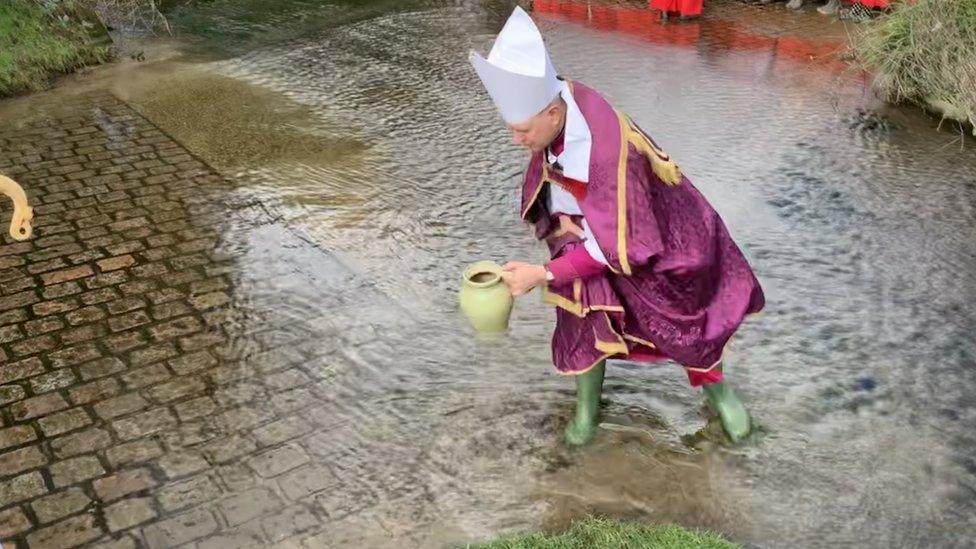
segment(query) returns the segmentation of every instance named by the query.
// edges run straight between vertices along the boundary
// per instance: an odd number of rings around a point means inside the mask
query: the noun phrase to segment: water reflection
[[[976,527],[976,441],[967,426],[975,419],[972,297],[976,274],[976,156],[916,111],[886,107],[873,98],[864,78],[833,57],[847,35],[842,24],[810,15],[717,1],[700,23],[661,26],[644,6],[536,0],[534,9],[560,72],[598,88],[651,132],[716,206],[756,267],[768,296],[767,315],[743,328],[732,353],[730,373],[763,429],[754,441],[738,449],[723,446],[677,367],[615,364],[608,369],[606,423],[594,445],[578,453],[562,449],[558,436],[572,406],[571,385],[548,365],[552,313],[530,298],[517,303],[510,336],[500,346],[476,342],[457,313],[455,294],[461,267],[478,259],[540,259],[543,250],[517,221],[515,188],[526,155],[514,146],[464,58],[492,38],[512,4],[488,1],[411,4],[411,9],[302,2],[251,3],[239,11],[219,2],[174,16],[197,63],[144,69],[105,83],[202,158],[246,184],[240,194],[260,200],[272,213],[272,228],[235,235],[227,246],[246,246],[239,291],[244,304],[260,312],[241,333],[274,325],[276,337],[313,336],[309,349],[322,381],[306,391],[319,396],[335,428],[309,442],[342,482],[326,505],[336,539],[360,546],[427,546],[487,537],[505,529],[557,528],[588,512],[707,527],[763,547],[965,546]]]
[[[416,542],[489,535],[501,528],[558,527],[589,511],[708,527],[763,546],[888,545],[893,542],[963,544],[959,534],[973,525],[964,489],[974,478],[960,466],[967,456],[964,430],[937,408],[971,414],[953,384],[966,383],[964,341],[947,334],[944,307],[967,302],[972,256],[972,209],[946,209],[948,203],[972,205],[973,154],[944,146],[953,140],[914,111],[886,108],[872,98],[864,79],[835,59],[845,32],[814,17],[790,24],[794,35],[770,33],[786,16],[774,10],[720,8],[699,23],[660,26],[643,7],[571,2],[535,2],[535,9],[560,71],[597,87],[654,133],[717,207],[752,258],[768,290],[768,315],[744,329],[732,355],[732,372],[764,430],[750,446],[729,450],[708,435],[698,396],[685,387],[678,368],[619,365],[609,368],[605,428],[595,445],[578,454],[564,451],[557,436],[571,406],[571,388],[548,367],[549,312],[528,299],[518,304],[507,346],[476,346],[454,311],[458,269],[474,259],[537,258],[541,251],[515,219],[514,173],[523,162],[463,59],[467,50],[488,42],[508,8],[494,3],[455,5],[385,16],[259,49],[219,66],[222,73],[270,89],[343,122],[372,147],[365,161],[297,164],[273,173],[252,169],[250,176],[274,184],[285,199],[281,210],[407,310],[403,322],[364,344],[338,379],[337,414],[357,418],[336,440],[338,466],[349,478],[397,480],[387,484],[366,482],[382,521]],[[392,511],[405,496],[419,498],[406,517]],[[950,322],[972,327],[973,316],[957,311]],[[456,532],[434,534],[434,523],[454,525]]]

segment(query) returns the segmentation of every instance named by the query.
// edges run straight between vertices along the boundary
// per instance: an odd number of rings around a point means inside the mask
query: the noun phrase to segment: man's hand
[[[544,266],[531,264],[523,262],[513,261],[505,264],[501,275],[502,279],[507,286],[511,294],[516,297],[523,295],[536,286],[543,284],[546,280],[546,270]]]

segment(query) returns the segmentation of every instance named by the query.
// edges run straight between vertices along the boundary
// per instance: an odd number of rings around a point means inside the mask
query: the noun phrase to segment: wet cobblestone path
[[[79,115],[0,130],[0,171],[21,183],[35,209],[35,237],[22,243],[7,238],[0,250],[0,539],[5,547],[169,547],[326,546],[328,520],[340,511],[329,494],[348,493],[321,455],[335,420],[319,400],[331,374],[322,357],[322,343],[310,328],[276,323],[273,311],[257,311],[236,299],[242,254],[255,253],[247,235],[275,224],[263,206],[236,193],[233,183],[217,175],[128,106],[108,94],[85,98]],[[10,202],[2,205],[4,228],[9,224]]]

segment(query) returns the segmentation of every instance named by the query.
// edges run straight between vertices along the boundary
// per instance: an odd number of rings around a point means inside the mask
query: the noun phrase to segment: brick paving
[[[346,489],[323,456],[322,437],[334,421],[322,406],[328,369],[318,368],[324,359],[312,330],[292,331],[241,304],[237,296],[238,260],[249,248],[231,235],[275,221],[253,200],[243,199],[232,182],[218,175],[125,104],[109,95],[86,96],[79,114],[0,130],[0,171],[23,184],[36,211],[33,239],[17,243],[6,236],[11,211],[9,200],[0,205],[5,242],[0,248],[0,539],[5,547],[173,547],[330,546],[329,519],[349,512],[334,495]]]

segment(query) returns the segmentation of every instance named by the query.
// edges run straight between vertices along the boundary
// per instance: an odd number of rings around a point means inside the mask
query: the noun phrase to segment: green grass
[[[647,548],[664,549],[732,549],[741,547],[714,534],[689,530],[675,525],[650,525],[622,522],[601,518],[592,518],[578,522],[566,533],[556,535],[530,534],[503,538],[485,544],[469,546],[473,549],[643,549]]]
[[[39,90],[48,87],[54,75],[71,72],[80,67],[106,62],[111,56],[109,47],[103,44],[95,44],[80,21],[69,17],[59,19],[51,15],[42,7],[30,0],[0,0],[0,96],[8,95],[27,90]]]
[[[897,2],[892,12],[873,23],[859,36],[854,46],[855,53],[876,76],[877,86],[886,99],[895,102],[905,101],[937,107],[949,117],[976,124],[976,0],[917,0],[912,4]]]

